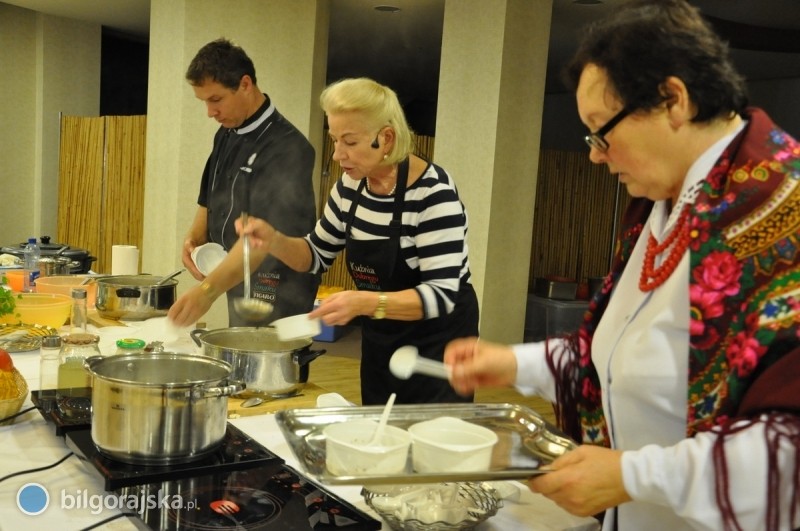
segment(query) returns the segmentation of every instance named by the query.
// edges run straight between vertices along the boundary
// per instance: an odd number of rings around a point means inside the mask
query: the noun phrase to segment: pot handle
[[[293,361],[300,366],[306,365],[323,354],[325,354],[327,350],[321,350],[312,351],[308,350],[304,350],[297,352],[293,352]]]
[[[84,368],[94,373],[94,369],[97,364],[105,358],[102,356],[91,356],[84,359]]]
[[[194,394],[196,398],[213,398],[234,395],[243,391],[246,386],[244,382],[234,381],[229,381],[227,386],[218,387],[198,388]]]
[[[207,330],[203,329],[195,329],[190,332],[190,336],[194,342],[198,347],[202,347],[202,343],[200,337],[203,333],[207,332]]]

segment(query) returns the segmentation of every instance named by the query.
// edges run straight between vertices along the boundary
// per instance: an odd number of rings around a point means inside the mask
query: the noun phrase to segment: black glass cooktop
[[[381,522],[373,518],[307,479],[286,464],[280,464],[275,467],[270,466],[129,487],[115,491],[122,499],[135,500],[141,506],[140,500],[151,500],[150,507],[138,512],[135,519],[137,526],[144,530],[177,531],[231,529],[241,530],[320,531],[343,529],[350,531],[375,530],[382,528]],[[153,507],[155,500],[162,500],[160,506]]]
[[[67,431],[66,436],[67,446],[85,463],[90,470],[100,476],[104,481],[104,488],[109,491],[128,486],[166,480],[197,476],[206,474],[231,471],[268,465],[280,465],[284,460],[268,450],[236,427],[228,423],[225,435],[219,447],[212,453],[200,459],[185,463],[179,463],[160,466],[128,464],[110,459],[99,452],[92,439],[90,429]]]

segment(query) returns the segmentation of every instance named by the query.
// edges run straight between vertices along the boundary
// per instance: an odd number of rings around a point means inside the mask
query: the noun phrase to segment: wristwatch
[[[385,318],[386,314],[386,309],[388,298],[385,293],[381,292],[378,296],[378,304],[373,314],[372,319],[381,319]]]

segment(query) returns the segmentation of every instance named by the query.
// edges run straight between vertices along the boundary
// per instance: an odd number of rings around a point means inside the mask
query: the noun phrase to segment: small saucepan
[[[99,316],[107,319],[118,320],[143,320],[167,315],[169,308],[175,303],[178,280],[170,279],[159,284],[163,277],[148,275],[116,275],[96,278],[97,290],[96,308]]]
[[[190,335],[198,346],[202,347],[204,355],[227,362],[232,366],[232,378],[244,382],[247,388],[242,396],[284,397],[293,395],[300,391],[308,381],[309,371],[309,363],[327,351],[323,350],[311,351],[312,340],[308,338],[286,341],[279,340],[273,327],[236,327],[211,330],[194,330]]]

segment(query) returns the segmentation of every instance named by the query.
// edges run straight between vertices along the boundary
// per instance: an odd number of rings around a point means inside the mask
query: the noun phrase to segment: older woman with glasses
[[[591,25],[568,71],[581,119],[593,133],[586,137],[592,162],[607,165],[635,198],[624,220],[614,264],[578,333],[512,348],[471,338],[453,341],[444,352],[454,387],[465,393],[488,385],[515,385],[523,392],[542,395],[553,401],[563,429],[583,445],[551,463],[550,472],[530,479],[530,487],[577,515],[604,514],[603,529],[635,530],[722,529],[796,529],[800,523],[800,326],[800,145],[757,108],[747,108],[744,82],[731,65],[726,47],[694,8],[683,0],[626,1],[614,16]]]

